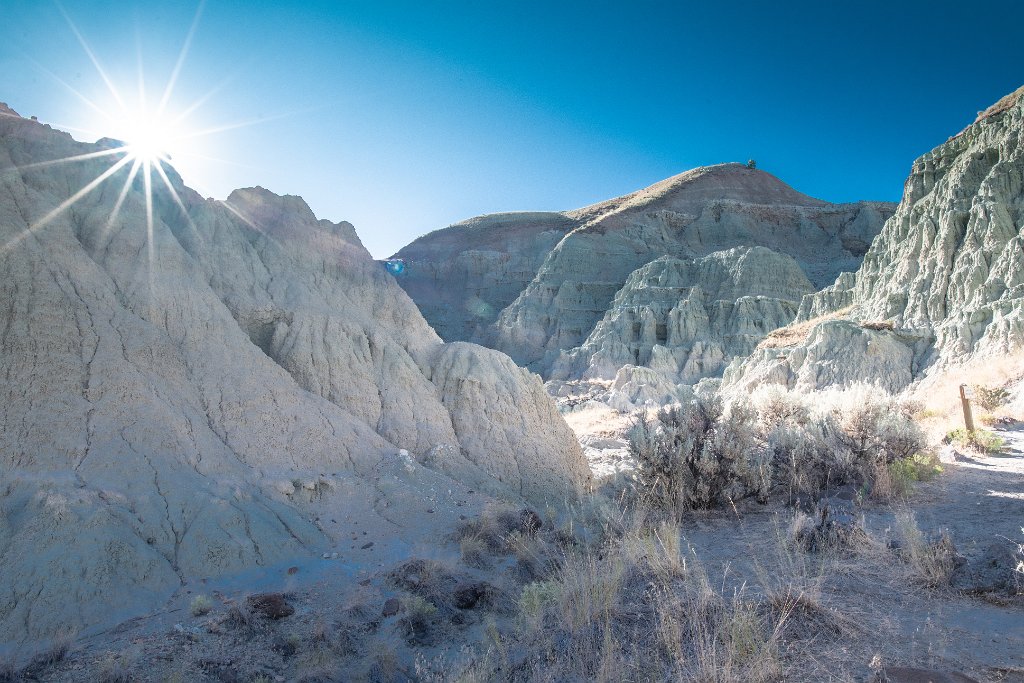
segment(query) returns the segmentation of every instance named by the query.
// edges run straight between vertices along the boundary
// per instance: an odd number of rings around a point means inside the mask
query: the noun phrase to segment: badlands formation
[[[377,544],[420,541],[424,531],[417,517],[454,511],[453,489],[536,503],[571,500],[588,488],[591,474],[576,441],[536,377],[497,352],[467,343],[442,343],[398,285],[364,249],[350,224],[317,220],[302,200],[256,188],[235,191],[226,201],[204,200],[167,169],[177,200],[156,177],[151,230],[141,176],[127,186],[128,164],[64,210],[54,210],[114,164],[121,154],[60,163],[55,160],[103,151],[112,143],[85,144],[2,106],[0,110],[0,574],[0,643],[45,639],[61,627],[87,631],[153,610],[187,582],[320,553],[349,532],[340,515],[385,532]]]
[[[933,665],[998,681],[1021,680],[1021,587],[1012,543],[1022,512],[1024,431],[1024,371],[1004,372],[1003,453],[947,453],[944,475],[898,493],[893,473],[935,473],[911,405],[863,382],[902,392],[964,364],[1024,358],[1024,87],[980,114],[972,125],[914,163],[901,203],[830,204],[799,193],[765,172],[734,163],[695,169],[635,193],[575,211],[484,216],[423,236],[397,253],[408,266],[396,281],[362,246],[351,224],[318,220],[302,200],[253,187],[222,200],[202,199],[167,168],[169,190],[158,176],[150,212],[144,183],[125,164],[91,187],[122,156],[112,141],[85,144],[0,105],[0,652],[25,668],[0,666],[0,680],[91,681],[274,680],[530,680],[975,680],[890,664]],[[678,519],[658,518],[649,494],[666,486],[647,470],[621,484],[614,502],[594,492],[593,433],[571,431],[550,393],[572,421],[589,398],[599,410],[598,436],[637,461],[672,447],[666,471],[704,492],[708,510],[687,508]],[[684,404],[634,424],[632,449],[626,449],[627,411],[678,402]],[[55,646],[70,630],[81,640],[80,652]],[[770,401],[768,411],[743,401],[758,391]],[[920,530],[907,500],[936,533]]]
[[[723,164],[689,171],[628,195],[570,212],[486,215],[421,237],[395,254],[408,262],[407,274],[400,281],[433,327],[447,340],[471,340],[496,348],[549,380],[612,379],[623,365],[653,369],[664,381],[692,383],[703,377],[717,376],[732,358],[748,354],[766,332],[792,320],[802,296],[833,281],[843,271],[853,271],[894,206],[876,201],[836,206],[801,194],[768,173],[739,164]]]
[[[725,384],[749,388],[768,381],[807,391],[859,381],[879,383],[898,392],[920,377],[976,358],[1004,355],[1024,347],[1024,114],[1023,87],[979,114],[975,123],[914,162],[899,207],[869,248],[857,273],[843,273],[830,287],[802,298],[798,321],[814,326],[806,340],[790,348],[761,349],[746,359],[737,359],[725,374]]]

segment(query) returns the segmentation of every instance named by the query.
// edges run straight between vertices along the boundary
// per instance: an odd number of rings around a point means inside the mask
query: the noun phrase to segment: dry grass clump
[[[773,349],[793,347],[805,342],[813,328],[825,321],[846,318],[852,310],[852,306],[840,309],[834,312],[804,321],[796,322],[768,333],[757,345],[756,349]]]
[[[895,525],[900,553],[908,562],[917,581],[929,587],[935,588],[949,585],[955,569],[958,555],[954,544],[947,531],[942,531],[936,539],[928,539],[919,527],[913,512],[905,511],[897,514]]]
[[[98,683],[130,683],[133,679],[131,673],[132,665],[126,656],[112,656],[105,660],[99,672]]]
[[[756,592],[745,585],[731,589],[724,580],[712,579],[692,548],[684,547],[678,525],[662,521],[654,526],[637,526],[597,550],[570,554],[552,578],[525,584],[519,599],[516,630],[492,634],[492,644],[487,654],[477,654],[464,661],[456,680],[555,681],[572,680],[623,681],[630,680],[771,681],[785,677],[792,669],[790,658],[795,643],[817,638],[839,638],[847,624],[817,596],[783,580],[777,589]]]
[[[481,561],[479,554],[484,551],[505,554],[512,550],[512,534],[533,535],[544,527],[544,522],[538,514],[527,508],[517,508],[509,506],[493,506],[487,506],[477,518],[463,521],[455,531],[455,539],[464,545],[463,555],[469,554],[470,559]]]
[[[20,675],[32,678],[64,660],[70,652],[78,634],[71,630],[61,630],[53,637],[48,646],[33,656],[28,665],[21,671]]]
[[[13,657],[9,656],[0,657],[0,683],[17,683],[21,677],[17,667],[14,662]]]
[[[860,323],[860,328],[876,331],[891,331],[896,327],[892,321],[865,321]]]
[[[213,605],[209,598],[204,595],[200,594],[193,598],[190,604],[190,613],[195,617],[206,615],[212,610]]]
[[[389,578],[392,584],[416,597],[432,604],[436,607],[446,605],[450,602],[452,593],[460,580],[447,565],[434,560],[414,558],[399,565],[389,573]],[[408,608],[409,601],[403,601]]]

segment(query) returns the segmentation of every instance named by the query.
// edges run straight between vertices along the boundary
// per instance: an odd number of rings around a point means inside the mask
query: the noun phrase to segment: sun
[[[141,109],[124,117],[115,128],[115,136],[124,142],[125,150],[130,157],[147,164],[168,162],[175,156],[176,148],[187,134],[175,121],[144,109]]]

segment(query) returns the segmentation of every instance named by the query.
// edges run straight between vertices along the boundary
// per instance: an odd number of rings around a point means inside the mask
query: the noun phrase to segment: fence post
[[[970,400],[973,396],[973,390],[966,384],[961,384],[959,388],[964,417],[965,425],[968,432],[973,432],[975,429]]]

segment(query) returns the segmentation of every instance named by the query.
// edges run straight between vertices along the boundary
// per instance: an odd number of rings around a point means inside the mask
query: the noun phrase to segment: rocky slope
[[[893,207],[880,203],[834,205],[800,194],[771,175],[736,163],[693,170],[629,195],[563,214],[485,217],[422,237],[396,255],[410,260],[409,275],[400,281],[435,327],[454,339],[473,339],[508,353],[512,358],[547,377],[561,354],[584,344],[632,273],[661,256],[694,260],[716,252],[742,246],[762,246],[793,258],[816,288],[831,282],[842,270],[853,270]]]
[[[141,172],[129,183],[130,164],[121,167],[85,193],[79,192],[121,159],[124,153],[50,162],[109,149],[110,143],[84,144],[0,106],[0,576],[0,643],[42,638],[60,628],[88,630],[155,608],[171,593],[194,579],[251,569],[329,548],[359,521],[394,540],[422,541],[424,512],[455,512],[453,497],[471,487],[510,499],[566,499],[587,488],[590,474],[579,447],[537,378],[497,352],[469,344],[443,344],[398,285],[370,258],[349,224],[317,220],[301,198],[278,196],[259,188],[235,191],[226,201],[203,200],[167,168],[173,194],[155,174],[151,226]]]
[[[582,345],[562,354],[552,367],[552,380],[577,379],[614,379],[624,366],[643,366],[653,370],[670,384],[694,384],[702,378],[720,375],[725,363],[735,357],[748,355],[768,332],[793,321],[801,297],[815,290],[794,259],[762,247],[739,247],[695,259],[660,257],[631,273],[609,308]]]
[[[511,304],[533,278],[546,256],[576,224],[569,216],[559,213],[522,212],[482,216],[424,235],[400,250],[395,256],[404,259],[410,266],[398,281],[420,308],[424,316],[444,340],[486,341],[489,327],[504,308]]]
[[[1006,353],[1024,344],[1024,95],[1023,87],[980,114],[971,126],[914,162],[898,209],[871,246],[856,274],[841,276],[835,284],[801,302],[800,319],[808,320],[844,307],[852,307],[847,317],[854,322],[822,324],[805,343],[791,349],[758,351],[749,361],[731,368],[727,375],[729,382],[747,385],[767,376],[796,387],[815,388],[856,379],[879,380],[897,389],[931,369],[965,361],[973,356]]]

